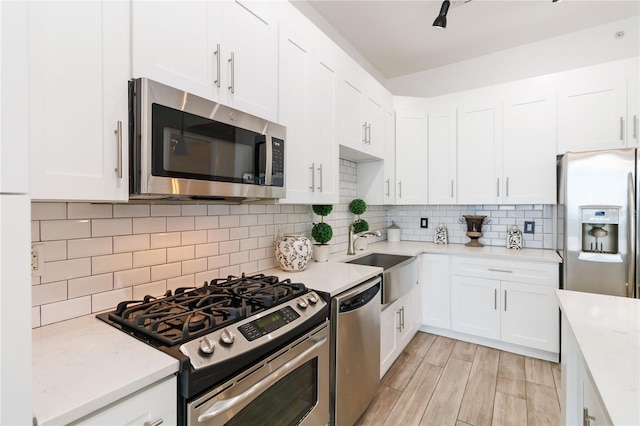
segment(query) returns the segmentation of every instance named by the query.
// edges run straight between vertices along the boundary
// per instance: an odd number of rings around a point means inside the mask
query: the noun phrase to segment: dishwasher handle
[[[337,300],[338,302],[338,312],[342,314],[356,310],[366,305],[379,294],[381,286],[381,281],[379,277],[372,280],[368,281],[345,294],[344,296],[338,296]]]

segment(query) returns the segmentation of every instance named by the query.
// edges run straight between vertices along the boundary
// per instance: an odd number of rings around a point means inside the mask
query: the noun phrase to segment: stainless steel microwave
[[[285,127],[145,78],[129,81],[129,102],[130,124],[129,135],[130,163],[130,199],[192,199],[236,201],[281,198],[285,197],[284,172]]]

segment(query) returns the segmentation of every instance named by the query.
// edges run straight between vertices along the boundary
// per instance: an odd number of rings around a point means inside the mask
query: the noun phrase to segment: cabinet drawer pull
[[[387,189],[386,194],[387,197],[390,197],[390,179],[387,179],[386,181],[387,185]]]
[[[497,289],[494,289],[494,310],[497,310]]]
[[[367,144],[371,145],[371,123],[367,123],[366,128],[366,140]]]
[[[367,142],[367,124],[365,121],[362,126],[362,142],[365,143]]]
[[[497,269],[491,268],[490,268],[489,267],[488,271],[495,272],[512,273],[514,272],[510,270]]]
[[[122,179],[123,175],[122,168],[122,159],[123,151],[122,153],[123,148],[122,143],[122,121],[117,121],[117,127],[114,133],[116,134],[117,152],[117,162],[115,170],[118,179]]]
[[[499,180],[501,179],[497,178],[497,197],[501,196],[500,195],[500,184]]]
[[[398,197],[401,198],[402,198],[402,190],[401,181],[398,182],[399,190]]]
[[[311,186],[308,188],[312,191],[310,192],[314,192],[315,190],[315,163],[312,163],[310,167],[309,168],[311,172]]]
[[[320,191],[318,192],[323,192],[323,171],[322,164],[320,164],[320,166],[316,169],[319,171],[319,175],[320,185],[316,188]]]
[[[214,54],[216,57],[216,74],[214,82],[218,89],[221,85],[220,74],[220,67],[221,63],[220,56],[220,46],[219,42],[216,46],[216,50],[215,50]]]
[[[143,426],[158,426],[162,424],[163,423],[163,419],[161,418],[154,421],[150,421],[148,420],[143,423]]]
[[[397,328],[401,333],[402,329],[401,312],[401,310],[399,309],[397,310],[398,318],[398,326]]]
[[[624,118],[622,117],[620,117],[620,140],[623,141],[624,141]]]

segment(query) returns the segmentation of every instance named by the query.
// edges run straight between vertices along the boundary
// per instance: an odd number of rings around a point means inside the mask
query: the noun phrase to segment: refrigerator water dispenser
[[[582,242],[581,247],[581,251],[578,258],[582,260],[601,262],[622,262],[622,258],[619,252],[619,242],[618,233],[620,210],[620,206],[582,206],[580,215],[582,228],[581,237]]]

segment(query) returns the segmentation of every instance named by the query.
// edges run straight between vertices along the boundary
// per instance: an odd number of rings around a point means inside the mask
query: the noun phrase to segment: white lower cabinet
[[[559,353],[559,310],[554,291],[558,288],[558,264],[551,263],[499,260],[481,258],[452,256],[451,261],[451,330],[458,332],[552,353]],[[429,318],[426,306],[442,303],[442,296],[439,301],[429,301],[425,290],[425,311],[422,318]],[[429,325],[447,328],[433,323]]]
[[[422,323],[426,325],[447,329],[451,328],[450,284],[450,256],[437,254],[422,254],[422,274],[421,278],[422,286]]]
[[[381,313],[381,317],[380,358],[381,362],[380,371],[380,378],[382,378],[402,351],[417,332],[421,321],[420,312],[420,286],[418,285],[408,293],[404,295],[388,306]]]
[[[177,380],[174,375],[120,400],[109,406],[84,418],[72,424],[93,425],[135,425],[146,426],[162,424],[164,426],[177,424]]]

